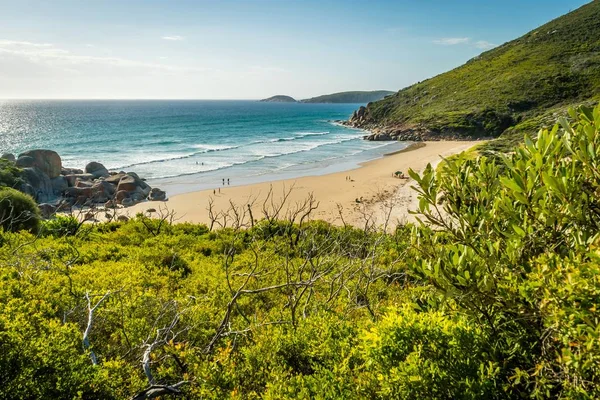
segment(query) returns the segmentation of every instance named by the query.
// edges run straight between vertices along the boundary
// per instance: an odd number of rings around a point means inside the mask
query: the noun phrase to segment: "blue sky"
[[[515,38],[554,18],[588,2],[579,0],[556,0],[452,1],[432,0],[408,1],[360,0],[330,1],[240,0],[236,1],[174,0],[54,0],[48,1],[0,0],[0,98],[158,98],[253,99],[282,94],[303,98],[339,91],[352,90],[399,89],[457,66],[485,50]]]

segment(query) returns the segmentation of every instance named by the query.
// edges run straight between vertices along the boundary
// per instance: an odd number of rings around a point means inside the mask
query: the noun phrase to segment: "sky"
[[[259,99],[278,94],[290,95],[298,99],[347,90],[397,90],[456,67],[484,51],[511,40],[586,3],[581,0],[359,0],[28,0],[0,0],[0,98],[103,99]]]

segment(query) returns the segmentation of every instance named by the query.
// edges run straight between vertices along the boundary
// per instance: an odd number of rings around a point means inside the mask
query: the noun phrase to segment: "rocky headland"
[[[428,141],[440,141],[444,140],[455,141],[468,141],[489,139],[489,137],[478,135],[471,135],[452,129],[442,129],[436,130],[429,128],[423,124],[406,124],[383,122],[378,121],[372,118],[369,114],[369,103],[366,107],[362,106],[354,112],[348,120],[339,120],[335,122],[345,126],[361,129],[369,133],[362,138],[371,141],[411,141],[415,142]]]
[[[164,201],[167,197],[166,193],[158,188],[152,188],[134,172],[116,171],[109,171],[101,162],[90,162],[83,169],[63,167],[61,157],[55,151],[43,149],[25,151],[17,156],[7,153],[0,157],[15,164],[21,171],[21,183],[16,189],[33,197],[40,206],[43,214],[47,215],[77,207],[103,206],[107,208],[128,207],[146,200],[155,201]]]

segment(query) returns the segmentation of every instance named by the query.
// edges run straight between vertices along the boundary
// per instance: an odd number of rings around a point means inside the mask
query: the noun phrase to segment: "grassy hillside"
[[[392,96],[369,105],[361,126],[399,133],[413,130],[430,137],[456,135],[465,137],[502,136],[504,143],[516,136],[522,139],[522,132],[538,127],[548,120],[552,123],[555,119],[554,113],[566,110],[567,106],[598,99],[600,94],[600,1],[595,1],[550,22],[517,39],[484,53],[455,69],[404,89]]]
[[[380,90],[378,91],[352,91],[342,92],[319,96],[303,100],[300,102],[307,103],[367,103],[383,99],[383,98],[387,96],[395,93],[391,91]]]

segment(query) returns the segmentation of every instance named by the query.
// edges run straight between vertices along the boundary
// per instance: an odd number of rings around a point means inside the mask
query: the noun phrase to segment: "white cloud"
[[[162,39],[164,40],[175,41],[179,41],[184,40],[184,37],[182,36],[177,35],[174,35],[170,36],[163,36]]]
[[[452,45],[467,44],[470,42],[470,38],[466,37],[460,38],[449,37],[451,38],[443,38],[436,40],[433,41],[434,44],[443,45]]]
[[[16,41],[0,40],[0,59],[4,57],[17,57],[27,61],[42,65],[65,70],[71,72],[76,72],[78,67],[100,67],[141,68],[162,73],[201,72],[209,70],[205,68],[184,67],[146,62],[116,57],[94,56],[74,54],[68,50],[58,48],[50,44],[41,43],[43,44],[21,41]]]
[[[475,47],[479,48],[480,49],[490,49],[496,47],[496,44],[488,42],[489,41],[480,40],[482,41],[479,41],[475,42]]]
[[[51,47],[54,45],[47,43],[34,43],[26,41],[1,40],[0,41],[0,47],[7,47],[11,48],[20,47],[34,47],[38,48],[42,47],[44,48]]]

